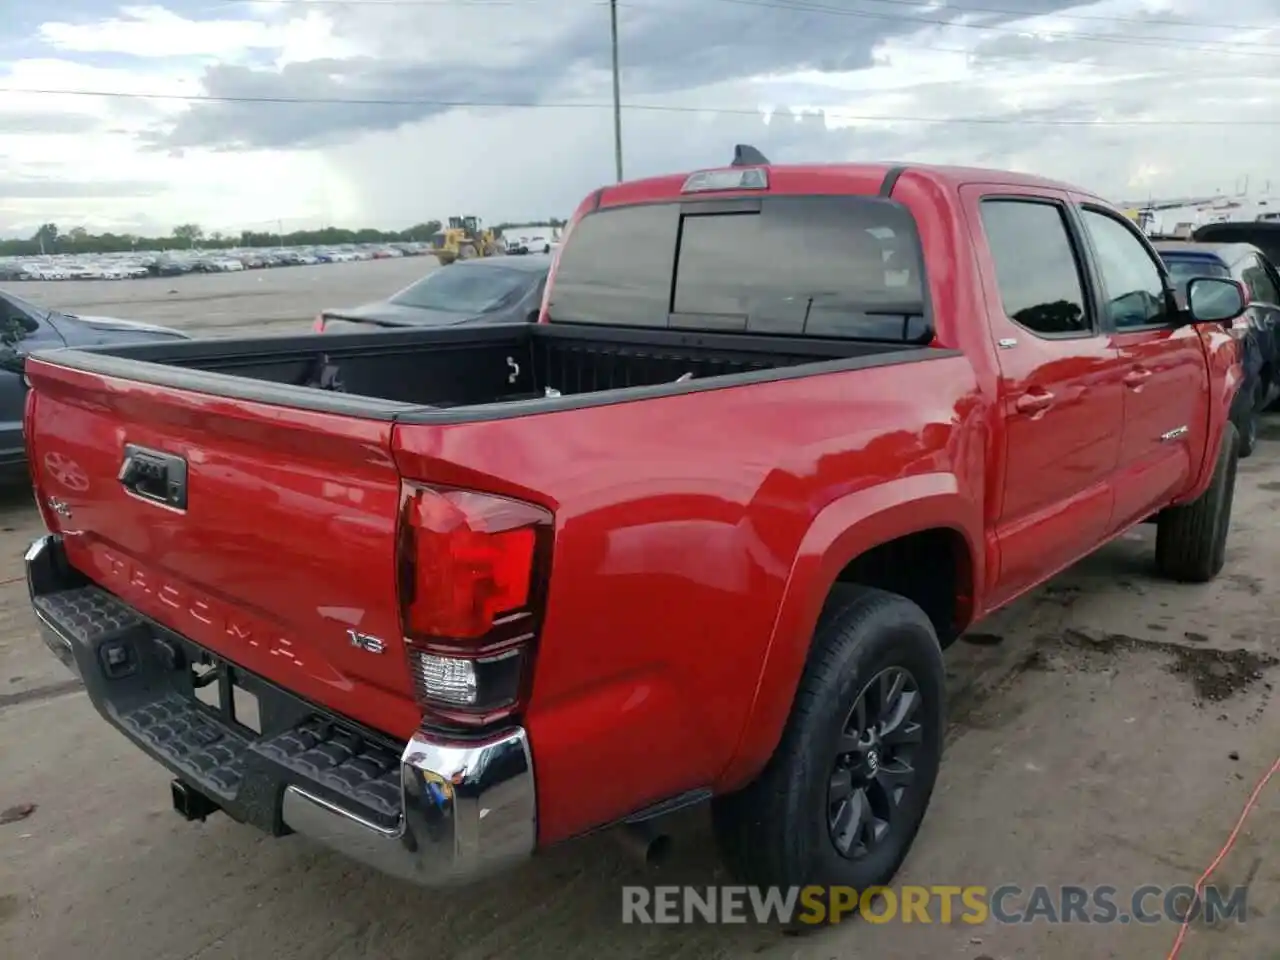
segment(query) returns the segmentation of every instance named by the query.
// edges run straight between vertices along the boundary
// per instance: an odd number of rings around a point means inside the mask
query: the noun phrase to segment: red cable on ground
[[[1193,915],[1192,908],[1202,895],[1205,883],[1230,852],[1236,841],[1246,819],[1256,805],[1261,793],[1273,776],[1280,772],[1280,757],[1278,757],[1272,767],[1261,779],[1254,789],[1227,840],[1213,861],[1196,882],[1194,887],[1195,898],[1188,907],[1187,914],[1182,922],[1176,940],[1165,960],[1176,960],[1184,944]]]

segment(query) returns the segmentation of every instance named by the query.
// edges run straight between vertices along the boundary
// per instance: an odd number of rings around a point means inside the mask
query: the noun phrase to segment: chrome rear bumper
[[[294,731],[256,738],[209,715],[192,701],[188,708],[179,683],[155,652],[156,643],[193,645],[79,576],[67,563],[60,538],[49,534],[32,542],[25,555],[29,592],[44,642],[53,654],[79,677],[98,712],[140,748],[234,817],[275,833],[296,832],[388,874],[426,886],[461,884],[495,873],[530,856],[536,846],[536,789],[528,736],[521,726],[474,738],[453,738],[425,728],[416,732],[400,754],[398,775],[399,817],[382,824],[333,789],[335,777],[319,774],[309,779],[304,764],[278,763],[280,746]],[[221,792],[200,779],[200,769],[185,767],[186,752],[162,749],[132,718],[155,707],[161,699],[168,718],[179,712],[177,727],[198,727],[203,743],[214,737],[222,754],[240,761],[234,785]],[[126,647],[137,666],[129,675],[111,674],[103,647]],[[325,775],[345,772],[333,767]],[[382,779],[394,781],[394,770]]]
[[[536,839],[535,801],[532,765],[525,730],[515,728],[478,743],[444,743],[422,730],[415,734],[401,757],[402,812],[400,826],[389,831],[295,785],[285,787],[281,817],[291,829],[392,876],[429,886],[460,884],[500,871],[532,855]]]

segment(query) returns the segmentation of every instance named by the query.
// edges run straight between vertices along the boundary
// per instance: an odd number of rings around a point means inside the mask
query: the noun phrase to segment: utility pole
[[[617,182],[621,183],[623,179],[623,165],[621,119],[618,39],[617,0],[610,0],[613,102],[615,166]]]

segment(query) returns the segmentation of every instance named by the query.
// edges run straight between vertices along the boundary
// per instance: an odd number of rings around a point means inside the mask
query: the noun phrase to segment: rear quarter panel
[[[871,535],[904,533],[947,515],[974,545],[981,542],[985,444],[973,367],[965,357],[946,352],[939,358],[488,422],[449,426],[399,425],[393,443],[399,468],[407,478],[488,490],[540,502],[556,512],[556,537],[548,605],[527,715],[539,780],[540,840],[554,842],[687,790],[718,785],[737,749],[763,683],[772,703],[789,704],[817,611],[841,563],[862,551],[848,530],[873,514],[881,519],[861,527]],[[763,679],[770,648],[789,668]],[[947,502],[948,510],[931,510],[927,501],[935,493]],[[763,757],[773,748],[766,730]]]

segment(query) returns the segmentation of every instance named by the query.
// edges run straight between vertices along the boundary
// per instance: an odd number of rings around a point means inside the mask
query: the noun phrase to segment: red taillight
[[[402,625],[411,667],[423,706],[447,718],[466,723],[486,722],[516,708],[539,625],[549,559],[552,519],[550,512],[533,504],[486,494],[405,484],[400,525],[400,597]]]
[[[322,314],[318,314],[314,320],[312,326],[312,332],[317,333],[324,333],[326,326],[326,317]]]

